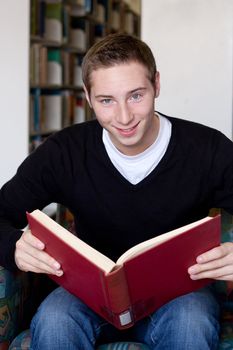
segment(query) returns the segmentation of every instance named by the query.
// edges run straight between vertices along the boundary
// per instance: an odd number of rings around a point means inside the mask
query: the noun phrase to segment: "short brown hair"
[[[85,56],[83,60],[82,67],[82,74],[83,82],[89,94],[90,93],[91,85],[91,73],[95,70],[102,68],[107,68],[118,64],[125,63],[132,61],[138,62],[142,64],[148,69],[149,74],[149,78],[153,84],[154,83],[156,70],[157,72],[155,59],[151,50],[148,45],[138,38],[127,34],[118,33],[116,34],[111,34],[105,37],[100,41],[93,45],[88,51]]]

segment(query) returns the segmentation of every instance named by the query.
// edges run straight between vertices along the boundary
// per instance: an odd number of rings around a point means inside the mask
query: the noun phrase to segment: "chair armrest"
[[[27,274],[22,272],[13,273],[4,268],[0,265],[0,345],[4,349],[3,344],[7,346],[12,340],[15,336],[20,330],[20,327],[23,323],[23,305],[24,301],[27,296],[26,289],[27,291]]]

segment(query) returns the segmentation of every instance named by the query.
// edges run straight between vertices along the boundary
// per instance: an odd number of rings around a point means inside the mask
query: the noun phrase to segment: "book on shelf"
[[[67,44],[69,40],[69,36],[70,20],[70,7],[69,5],[64,3],[64,4],[62,8],[62,29],[63,43],[66,44]]]
[[[70,73],[73,67],[73,63],[72,60],[73,56],[70,52],[66,51],[63,51],[62,54],[62,80],[64,85],[70,85],[71,83],[71,73]]]
[[[40,51],[41,45],[37,43],[34,43],[30,48],[30,83],[33,84],[38,84],[40,83],[39,78],[40,80],[40,74],[39,70],[40,66]]]
[[[71,85],[74,87],[78,87],[82,88],[83,83],[82,80],[82,75],[81,62],[82,60],[80,56],[73,53],[67,51],[63,51],[62,54],[63,80],[63,84],[66,85]]]
[[[83,93],[73,93],[72,91],[68,90],[64,90],[62,93],[62,127],[66,127],[73,124],[84,122],[86,119],[86,101],[85,97]]]
[[[57,2],[46,2],[45,13],[45,31],[44,35],[45,39],[59,43],[62,43],[63,39],[62,17],[62,9],[63,9],[61,1],[57,0],[55,1]]]
[[[62,276],[48,275],[56,282],[78,297],[98,314],[120,329],[130,327],[138,320],[151,313],[161,306],[174,298],[198,289],[211,282],[207,279],[192,281],[187,271],[190,266],[194,264],[198,255],[215,247],[220,244],[220,215],[213,217],[208,217],[188,225],[145,241],[133,247],[127,251],[115,262],[81,240],[40,211],[36,210],[27,214],[29,226],[33,234],[45,243],[45,251],[56,259],[61,265],[64,272]]]
[[[36,0],[31,0],[30,3],[30,31],[31,35],[35,35],[34,36],[37,34],[37,30],[36,21],[37,15]]]
[[[126,33],[133,35],[134,31],[134,16],[132,12],[130,11],[129,11],[125,13],[124,24],[124,29]]]
[[[32,89],[30,97],[30,133],[32,137],[34,133],[36,135],[48,133],[47,134],[60,130],[62,128],[63,112],[63,101],[62,92],[59,90],[43,90],[42,92],[40,88]]]
[[[33,89],[33,91],[31,91],[30,98],[30,104],[29,108],[30,116],[30,123],[29,121],[30,127],[30,133],[39,132],[40,130],[40,121],[41,105],[40,100],[41,102],[40,91],[39,89]]]
[[[77,17],[71,16],[70,23],[70,36],[69,40],[70,40],[69,44],[73,47],[80,50],[81,51],[85,52],[89,44],[88,40],[89,34],[89,21],[88,21],[84,18]]]
[[[39,43],[33,43],[30,47],[30,83],[33,85],[43,85],[47,84],[47,70],[48,60],[47,47],[44,46]]]
[[[111,28],[112,29],[115,31],[119,31],[121,26],[121,21],[120,8],[120,4],[118,3],[113,3],[113,6],[111,12],[111,16],[110,20]]]
[[[48,91],[42,94],[41,97],[42,108],[41,109],[41,122],[40,127],[42,132],[52,131],[50,132],[59,131],[62,127],[62,95],[61,91],[57,90],[51,90],[53,91]]]
[[[76,99],[75,105],[73,119],[73,124],[80,123],[84,122],[85,120],[85,99],[84,94],[79,94],[75,96],[75,101]]]
[[[97,22],[104,24],[106,19],[106,3],[105,5],[101,3],[97,3],[96,10],[96,15],[95,17]]]
[[[95,44],[96,42],[101,40],[106,34],[106,30],[105,25],[101,24],[96,24],[94,28],[94,40]]]
[[[72,91],[68,90],[63,90],[62,95],[62,124],[63,128],[68,126],[72,124],[73,120],[74,110],[74,95]]]
[[[46,5],[46,1],[44,0],[39,0],[41,1],[35,0],[31,0],[30,3],[31,4],[30,9],[30,32],[32,36],[37,37],[42,37],[44,36],[45,28],[45,17]]]
[[[69,0],[69,4],[71,5],[71,15],[74,16],[84,16],[93,12],[93,1],[91,0]]]
[[[80,56],[76,56],[78,57],[75,57],[74,62],[72,73],[72,83],[74,86],[81,87],[83,86],[82,75],[82,66],[81,68],[82,62],[82,58]]]
[[[49,48],[48,50],[47,57],[48,61],[47,62],[47,84],[50,85],[62,85],[63,81],[62,80],[63,73],[62,66],[62,57],[61,50],[59,49],[53,49]]]

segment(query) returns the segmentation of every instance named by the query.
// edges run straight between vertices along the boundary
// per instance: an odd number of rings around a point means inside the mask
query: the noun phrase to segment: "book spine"
[[[105,278],[106,286],[106,292],[108,300],[109,310],[111,322],[119,329],[131,327],[134,322],[133,316],[131,308],[131,304],[128,289],[127,282],[123,266],[121,266],[112,272],[106,275],[106,280]]]

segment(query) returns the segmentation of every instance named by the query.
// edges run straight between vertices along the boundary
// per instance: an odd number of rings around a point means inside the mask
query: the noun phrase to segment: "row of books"
[[[126,12],[124,16],[125,16],[124,25],[124,31],[127,33],[132,35],[137,32],[138,28],[138,21],[136,16],[130,11],[129,11],[127,12]]]
[[[30,85],[70,85],[78,87],[82,87],[82,79],[81,68],[82,56],[73,53],[59,48],[48,48],[43,45],[38,43],[33,43],[30,48]]]
[[[111,14],[110,12],[110,27],[111,31],[118,31],[122,30],[128,34],[132,34],[137,33],[137,28],[135,28],[135,19],[137,16],[135,18],[135,14],[131,11],[122,11],[121,4],[120,2],[113,2]]]
[[[85,121],[85,98],[83,93],[75,93],[69,90],[48,90],[42,91],[39,89],[32,89],[30,97],[30,132],[31,136],[46,135],[52,133],[72,124],[81,122]]]
[[[121,1],[110,2],[106,0],[99,0],[95,1],[85,0],[78,3],[76,1],[48,0],[31,0],[31,35],[35,37],[39,37],[49,41],[55,42],[61,44],[68,44],[81,50],[85,51],[89,45],[90,29],[90,22],[92,22],[92,26],[99,25],[103,27],[108,27],[108,31],[117,31],[122,30],[130,34],[138,33],[138,16],[128,9],[123,9]],[[94,29],[94,33],[90,33],[95,35],[96,29]]]
[[[137,33],[138,33],[139,27],[138,20],[138,16],[133,13],[132,11],[128,10],[126,10],[122,11],[121,7],[119,2],[114,2],[116,3],[113,3],[112,9],[110,13],[109,20],[108,28],[109,32],[115,32],[122,31],[129,34],[133,35]]]
[[[71,5],[58,0],[51,2],[43,0],[32,0],[31,11],[31,33],[32,37],[39,37],[51,42],[55,42],[59,44],[66,44],[84,51],[87,49],[89,33],[89,20],[84,16],[92,10],[92,1],[85,1],[84,5],[75,4]],[[97,10],[94,18],[96,23],[105,23],[106,15],[104,4],[98,3]]]

